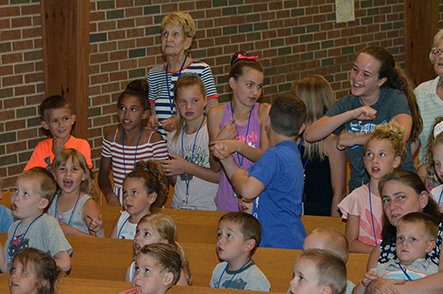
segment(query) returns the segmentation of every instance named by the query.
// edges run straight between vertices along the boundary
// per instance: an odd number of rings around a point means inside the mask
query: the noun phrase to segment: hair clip
[[[439,122],[434,128],[434,131],[433,132],[434,140],[443,130],[443,121]]]
[[[258,56],[243,56],[242,54],[238,54],[237,58],[241,60],[255,60],[259,58]]]

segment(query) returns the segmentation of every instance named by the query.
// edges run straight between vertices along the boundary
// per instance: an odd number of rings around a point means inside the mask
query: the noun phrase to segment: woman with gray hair
[[[148,123],[153,130],[157,131],[166,139],[167,134],[176,128],[176,111],[174,103],[174,96],[173,92],[174,84],[183,73],[193,73],[197,74],[204,84],[206,89],[207,103],[207,110],[214,106],[218,105],[218,95],[215,86],[211,70],[208,64],[198,61],[187,56],[187,51],[191,46],[196,29],[195,22],[189,14],[178,11],[165,16],[161,24],[161,49],[166,58],[166,63],[150,69],[147,78],[149,86],[149,97],[150,103],[156,105],[151,110],[151,116]]]
[[[442,115],[443,109],[443,30],[441,30],[435,35],[433,46],[429,56],[431,62],[434,66],[434,70],[437,76],[434,80],[427,81],[419,85],[414,91],[423,121],[423,130],[419,137],[421,144],[419,154],[419,167],[417,172],[425,183],[427,188],[431,189],[439,185],[438,181],[434,176],[431,170],[428,171],[428,167],[425,161],[426,145],[428,138],[432,133],[431,128],[435,119],[436,118]]]

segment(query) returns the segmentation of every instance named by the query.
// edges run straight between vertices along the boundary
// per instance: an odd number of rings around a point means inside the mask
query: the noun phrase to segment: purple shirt
[[[261,128],[258,118],[259,103],[255,103],[251,111],[248,133],[248,123],[242,126],[236,125],[238,134],[235,140],[241,141],[252,147],[261,148],[260,140]],[[222,211],[239,211],[238,204],[238,200],[234,195],[234,190],[223,169],[221,171],[218,191],[215,200],[217,207]],[[222,129],[233,117],[232,112],[231,103],[225,103],[224,112],[220,128]],[[236,162],[241,167],[246,170],[254,164],[253,162],[236,153],[233,155]]]

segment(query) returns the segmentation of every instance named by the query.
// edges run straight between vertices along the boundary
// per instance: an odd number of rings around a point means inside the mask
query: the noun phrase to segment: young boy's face
[[[133,281],[133,287],[138,287],[141,293],[141,294],[145,294],[166,293],[167,290],[172,282],[174,277],[173,273],[169,272],[169,273],[159,267],[155,259],[151,256],[146,255],[142,254],[138,254],[135,261],[135,271]]]
[[[317,277],[318,275],[316,264],[311,260],[307,258],[302,258],[297,259],[294,263],[293,270],[294,278],[290,282],[290,293],[295,294],[321,294],[323,286],[318,285],[319,281]]]
[[[425,258],[427,253],[431,252],[435,245],[435,241],[431,241],[431,237],[427,231],[424,224],[419,222],[402,222],[400,221],[397,227],[396,254],[402,265],[410,265],[419,258]]]
[[[32,221],[41,214],[48,204],[49,203],[48,199],[43,198],[39,195],[38,190],[40,183],[38,180],[27,177],[22,177],[22,176],[17,179],[16,186],[11,196],[11,205],[12,211],[15,217],[19,218],[23,223],[28,223]]]
[[[11,294],[24,294],[26,293],[31,294],[38,293],[37,290],[38,283],[37,282],[37,277],[35,271],[29,264],[25,267],[22,263],[18,261],[14,261],[11,267],[9,281],[9,285]]]
[[[249,255],[248,244],[249,242],[244,240],[244,236],[240,229],[240,225],[228,220],[223,220],[219,222],[217,234],[218,238],[216,246],[217,253],[220,259],[225,261],[231,264],[236,262],[238,258],[245,255]]]
[[[70,113],[69,109],[65,108],[58,108],[54,109],[49,109],[45,111],[45,120],[41,122],[42,127],[47,130],[49,130],[54,138],[65,139],[69,138],[72,130],[72,126],[75,122],[76,117]]]

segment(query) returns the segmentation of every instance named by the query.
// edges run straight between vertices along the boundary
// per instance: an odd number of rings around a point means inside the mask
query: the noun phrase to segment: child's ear
[[[171,272],[169,272],[165,274],[163,281],[164,286],[169,287],[170,287],[174,280],[174,274]]]
[[[245,251],[249,251],[249,252],[253,250],[255,246],[256,242],[254,239],[250,239],[246,241],[245,245],[244,249],[245,247]]]
[[[430,253],[436,245],[436,242],[434,241],[430,241],[428,244],[427,248],[426,249],[426,253]]]
[[[76,115],[74,114],[72,115],[71,116],[71,125],[73,125],[75,123],[76,119]]]
[[[323,286],[322,286],[321,290],[321,294],[331,294],[332,292],[332,290],[330,286],[325,286],[327,285]]]
[[[150,109],[148,109],[144,111],[142,115],[142,119],[144,120],[144,119],[148,118],[148,117],[150,113]]]
[[[395,169],[399,167],[401,163],[401,156],[398,156],[394,158],[393,166],[394,168]]]
[[[299,132],[297,133],[300,135],[304,132],[305,128],[305,124],[303,123],[300,128]]]
[[[42,198],[39,205],[39,209],[40,209],[44,210],[49,204],[49,200],[45,198]]]
[[[155,201],[157,199],[157,195],[156,192],[152,192],[152,193],[148,195],[148,200],[149,204],[151,204],[152,205]]]
[[[232,78],[229,78],[229,84],[232,90],[233,89],[234,89],[236,85],[236,81],[234,77],[230,77]]]
[[[46,121],[44,120],[41,121],[41,125],[45,130],[49,130],[49,127]]]

